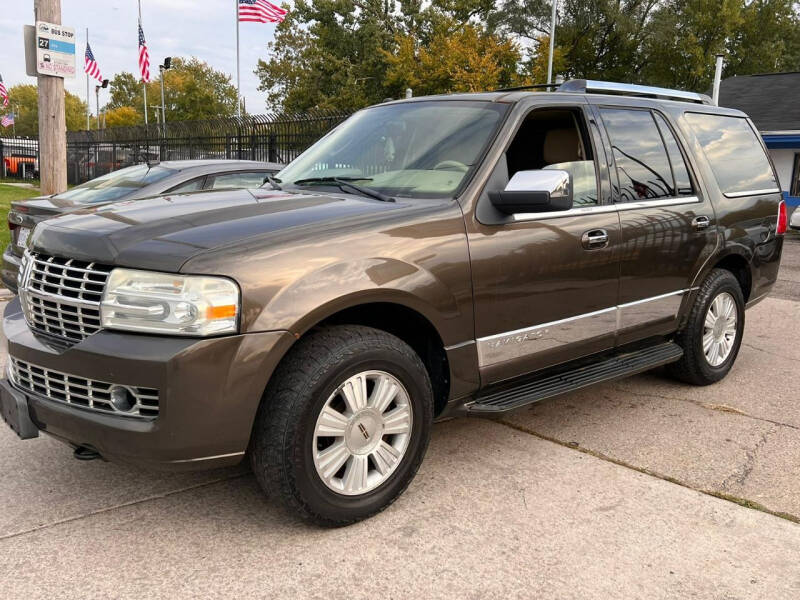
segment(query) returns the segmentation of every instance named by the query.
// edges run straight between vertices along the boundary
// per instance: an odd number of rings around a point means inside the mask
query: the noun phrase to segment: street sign
[[[74,29],[60,25],[41,21],[36,21],[37,74],[66,78],[64,77],[74,78],[76,73],[75,62],[75,34]]]

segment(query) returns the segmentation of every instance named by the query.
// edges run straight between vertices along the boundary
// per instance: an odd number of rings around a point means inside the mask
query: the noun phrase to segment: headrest
[[[554,129],[548,130],[545,136],[543,151],[543,158],[547,164],[551,164],[578,161],[583,160],[581,144],[576,128],[567,128],[565,129]]]

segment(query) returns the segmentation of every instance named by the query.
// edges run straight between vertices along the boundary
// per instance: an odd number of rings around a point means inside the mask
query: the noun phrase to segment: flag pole
[[[91,113],[90,104],[90,87],[89,74],[90,73],[86,72],[86,87],[87,101],[86,124],[86,131],[90,130],[90,117]],[[88,50],[89,42],[89,31],[87,26],[86,31],[86,47]]]
[[[143,86],[144,110],[144,121],[146,127],[148,124],[147,98],[146,83],[142,78]],[[141,15],[141,0],[138,0],[139,22],[139,27],[141,27],[142,20]]]
[[[240,80],[240,57],[239,26],[239,0],[233,0],[235,4],[236,8],[235,16],[236,20],[236,58],[237,80],[237,116],[241,119]]]

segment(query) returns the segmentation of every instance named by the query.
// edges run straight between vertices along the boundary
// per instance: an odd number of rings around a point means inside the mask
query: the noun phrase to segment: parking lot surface
[[[47,437],[20,442],[8,428],[0,427],[0,577],[3,598],[109,598],[241,596],[315,598],[516,598],[799,598],[800,590],[800,418],[797,366],[800,362],[800,241],[795,236],[788,241],[775,294],[748,312],[744,343],[734,370],[722,383],[702,389],[679,384],[656,372],[598,386],[529,407],[498,421],[460,419],[438,424],[420,474],[397,503],[373,519],[342,529],[319,529],[300,522],[264,496],[245,467],[196,474],[164,475],[101,462],[77,462],[67,447]]]

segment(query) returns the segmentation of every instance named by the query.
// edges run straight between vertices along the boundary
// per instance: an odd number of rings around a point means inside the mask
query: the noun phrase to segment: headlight
[[[239,308],[239,290],[237,285],[229,279],[219,277],[188,275],[180,275],[116,268],[110,272],[101,303],[101,323],[104,328],[199,337],[227,333],[236,333]]]

